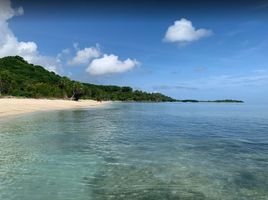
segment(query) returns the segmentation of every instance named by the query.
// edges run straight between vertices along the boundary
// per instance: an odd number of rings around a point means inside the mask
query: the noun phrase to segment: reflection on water
[[[119,103],[109,105],[104,108],[97,108],[88,110],[62,111],[34,114],[0,121],[0,199],[6,200],[44,200],[51,199],[60,200],[73,199],[77,200],[92,199],[97,200],[116,199],[140,200],[171,199],[219,199],[223,200],[242,199],[268,199],[268,111],[267,107],[231,104],[181,104],[177,103],[155,104],[134,104]]]

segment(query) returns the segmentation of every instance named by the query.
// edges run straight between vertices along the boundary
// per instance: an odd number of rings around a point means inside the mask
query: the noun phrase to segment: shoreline
[[[80,109],[94,107],[103,105],[107,103],[108,102],[100,102],[93,100],[84,100],[74,101],[70,100],[52,99],[54,100],[48,99],[43,99],[21,98],[0,98],[0,118],[20,115],[30,113],[41,111],[65,110],[70,109]]]

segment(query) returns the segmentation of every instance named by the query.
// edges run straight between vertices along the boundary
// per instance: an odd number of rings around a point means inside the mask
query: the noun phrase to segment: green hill
[[[130,87],[109,86],[103,85],[97,85],[70,80],[69,78],[60,76],[43,68],[43,67],[27,63],[23,58],[16,56],[8,56],[0,59],[0,96],[15,96],[37,98],[72,98],[77,100],[78,98],[101,100],[138,101],[151,101],[155,102],[174,101],[176,100],[174,99],[159,93],[149,93],[137,90],[134,90]]]

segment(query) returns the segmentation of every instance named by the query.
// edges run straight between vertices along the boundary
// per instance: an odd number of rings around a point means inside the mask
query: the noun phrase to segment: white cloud
[[[119,60],[118,57],[118,56],[112,54],[110,55],[104,54],[103,57],[94,59],[89,65],[86,71],[92,75],[100,75],[118,73],[122,73],[130,70],[137,66],[139,63],[138,61],[129,59],[129,58],[123,61]]]
[[[30,62],[31,63],[45,67],[47,70],[52,71],[56,73],[59,73],[60,68],[62,64],[61,65],[61,60],[54,57],[39,55],[38,56],[32,57]]]
[[[71,65],[88,64],[92,59],[97,58],[101,56],[101,53],[99,48],[98,46],[96,47],[91,47],[85,48],[81,50],[77,50],[76,54],[74,58],[67,63]]]
[[[165,34],[164,41],[168,42],[185,43],[195,41],[200,39],[204,37],[208,37],[208,36],[212,35],[212,31],[210,30],[205,29],[201,28],[202,29],[196,29],[192,24],[192,22],[186,19],[182,18],[182,19],[175,21],[173,25],[169,27]]]
[[[13,17],[14,16],[18,15],[22,15],[23,13],[23,8],[21,7],[17,8],[19,9],[14,9],[11,7],[11,3],[10,0],[1,0],[0,3],[1,7],[0,5],[0,21],[5,21]]]
[[[136,60],[127,59],[124,61],[120,61],[117,56],[113,55],[102,55],[98,44],[94,47],[87,47],[83,49],[79,49],[78,43],[74,43],[73,47],[75,50],[75,56],[71,58],[71,49],[66,49],[62,50],[58,55],[54,56],[46,56],[39,53],[38,49],[38,45],[33,41],[20,41],[14,34],[10,28],[8,21],[15,16],[21,15],[25,12],[22,7],[16,9],[12,7],[11,0],[0,0],[0,57],[11,56],[19,55],[20,56],[30,63],[43,66],[47,69],[54,72],[59,73],[63,64],[78,65],[83,65],[88,66],[87,70],[90,74],[97,75],[107,74],[114,73],[121,73],[129,70],[133,68],[139,64]]]
[[[8,20],[15,16],[20,15],[22,15],[24,11],[22,7],[15,9],[11,7],[11,1],[9,0],[0,0],[0,57],[10,56],[14,56],[17,55],[21,56],[27,61],[31,63],[41,65],[47,68],[48,70],[56,72],[59,65],[57,58],[46,56],[40,55],[38,51],[38,47],[36,43],[32,41],[19,41],[12,31],[9,27]]]

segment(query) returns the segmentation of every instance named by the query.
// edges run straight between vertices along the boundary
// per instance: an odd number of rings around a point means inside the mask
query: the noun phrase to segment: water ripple
[[[45,200],[50,199],[59,200],[74,199],[78,200],[91,199],[97,200],[116,199],[142,200],[147,199],[187,199],[229,200],[238,199],[268,199],[268,111],[267,107],[214,104],[178,104],[174,103],[158,104],[115,103],[105,107],[86,110],[60,111],[32,114],[0,122],[0,199],[17,200]]]

